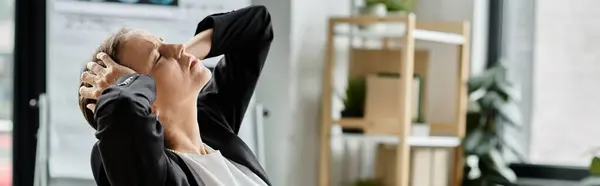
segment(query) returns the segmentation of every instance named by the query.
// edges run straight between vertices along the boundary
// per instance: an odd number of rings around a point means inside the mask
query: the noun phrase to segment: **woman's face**
[[[152,76],[156,83],[157,96],[154,105],[160,109],[164,105],[180,104],[191,101],[195,101],[199,92],[202,88],[211,79],[211,73],[200,61],[190,54],[186,53],[182,44],[166,44],[159,38],[149,33],[142,31],[130,31],[125,37],[120,47],[118,56],[121,64],[130,68],[141,74],[148,74]]]

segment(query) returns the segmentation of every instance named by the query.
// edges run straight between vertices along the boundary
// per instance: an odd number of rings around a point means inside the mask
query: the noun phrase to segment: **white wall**
[[[256,95],[257,102],[264,105],[265,109],[269,111],[269,116],[264,119],[265,139],[265,168],[273,185],[286,185],[286,179],[282,176],[291,174],[288,169],[292,154],[296,152],[294,147],[289,143],[290,138],[288,136],[294,132],[291,128],[292,107],[288,104],[291,103],[291,80],[290,70],[292,69],[290,61],[290,50],[291,46],[289,41],[291,28],[290,26],[291,16],[289,13],[291,9],[291,2],[288,0],[252,0],[252,4],[266,5],[271,14],[275,38],[271,46],[269,56],[256,90]]]
[[[266,66],[257,89],[257,101],[264,104],[271,114],[265,119],[267,162],[266,167],[273,185],[287,185],[292,186],[317,185],[318,165],[318,148],[319,131],[321,78],[325,46],[327,18],[333,15],[348,15],[350,0],[332,0],[328,1],[310,0],[252,0],[252,4],[262,4],[267,6],[271,12],[275,31],[275,40]],[[473,60],[478,62],[471,68],[476,72],[483,67],[485,56],[485,45],[487,26],[487,0],[457,0],[452,2],[441,0],[420,0],[417,12],[418,19],[441,20],[469,20],[474,22]],[[442,63],[448,59],[457,59],[455,52],[442,46],[435,49],[435,58]],[[452,62],[435,68],[430,71],[437,75],[436,79],[443,79],[456,74],[448,71],[444,68],[456,68],[456,62]],[[434,101],[449,102],[445,98],[450,97],[447,93],[454,91],[449,90],[432,95]],[[452,117],[450,112],[437,111],[440,117]],[[334,143],[334,156],[339,153],[339,143]],[[334,169],[339,171],[340,165],[335,165]],[[340,162],[339,158],[334,158],[333,162]],[[442,109],[444,105],[454,105],[453,104],[440,104]],[[443,97],[436,100],[435,95]],[[441,82],[438,86],[446,86]]]

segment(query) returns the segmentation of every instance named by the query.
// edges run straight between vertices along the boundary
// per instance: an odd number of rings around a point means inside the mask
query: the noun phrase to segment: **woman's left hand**
[[[101,94],[104,89],[113,84],[121,77],[127,75],[136,73],[134,70],[118,64],[107,55],[108,54],[102,53],[97,54],[97,58],[101,60],[106,66],[106,67],[101,66],[98,62],[88,62],[86,65],[87,70],[81,74],[81,81],[93,86],[90,87],[82,86],[78,89],[82,97],[96,100]],[[92,111],[96,110],[95,109],[95,104],[89,104],[85,106]]]

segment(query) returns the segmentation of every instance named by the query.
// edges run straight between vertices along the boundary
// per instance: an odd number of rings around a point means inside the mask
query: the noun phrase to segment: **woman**
[[[208,16],[197,25],[195,36],[185,44],[164,44],[160,38],[142,31],[124,29],[106,40],[99,49],[99,54],[93,59],[102,63],[91,62],[86,64],[79,93],[80,106],[85,117],[92,127],[96,129],[97,142],[93,148],[91,157],[92,169],[97,185],[126,186],[153,186],[214,185],[233,186],[270,185],[268,178],[252,152],[237,135],[240,125],[266,58],[273,35],[270,16],[264,6],[252,6],[235,11]],[[224,54],[224,58],[219,62],[212,76],[200,60]]]

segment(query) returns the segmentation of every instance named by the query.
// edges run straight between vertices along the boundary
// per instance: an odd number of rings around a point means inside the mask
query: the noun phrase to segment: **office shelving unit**
[[[363,134],[353,134],[352,137],[365,137],[385,143],[397,143],[397,162],[395,166],[398,173],[395,183],[400,186],[409,186],[410,168],[410,147],[430,147],[453,148],[455,164],[453,170],[454,174],[450,183],[454,185],[459,185],[462,178],[462,151],[460,143],[465,134],[465,124],[467,108],[467,89],[466,84],[469,72],[470,52],[469,48],[470,26],[468,22],[417,22],[415,14],[410,14],[405,17],[378,17],[364,16],[334,17],[329,19],[324,70],[323,72],[320,147],[320,159],[319,186],[327,186],[331,185],[330,174],[331,168],[330,159],[331,147],[330,149],[331,131],[333,125],[339,125],[344,128],[355,128],[364,129],[373,126],[374,122],[361,118],[350,118],[334,119],[332,114],[333,110],[333,82],[335,51],[334,38],[341,37],[379,39],[386,42],[390,40],[399,40],[402,44],[401,48],[402,58],[398,60],[397,71],[401,74],[413,74],[415,70],[415,41],[424,41],[449,44],[458,47],[458,53],[457,91],[456,121],[443,125],[432,123],[430,125],[432,131],[437,128],[450,132],[451,136],[411,136],[411,111],[410,101],[412,97],[412,80],[408,78],[399,78],[399,96],[398,103],[399,109],[398,118],[404,118],[396,122],[396,126],[385,132],[371,132]],[[375,32],[360,29],[356,26],[344,27],[338,27],[338,25],[362,25],[385,24],[390,23],[398,24],[402,26]]]

